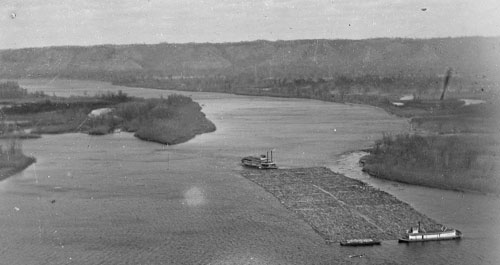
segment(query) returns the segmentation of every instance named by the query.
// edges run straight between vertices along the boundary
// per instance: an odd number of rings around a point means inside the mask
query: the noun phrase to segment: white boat
[[[462,237],[462,233],[458,230],[454,229],[448,229],[444,227],[441,231],[434,231],[428,232],[420,230],[420,222],[418,227],[413,227],[407,231],[405,235],[399,239],[399,242],[409,243],[410,242],[418,242],[429,241],[446,240],[459,239]]]

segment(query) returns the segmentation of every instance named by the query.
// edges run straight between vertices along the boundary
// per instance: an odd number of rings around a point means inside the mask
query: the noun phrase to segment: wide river
[[[184,93],[201,104],[208,118],[216,124],[217,131],[199,136],[186,143],[168,146],[138,140],[126,132],[103,136],[90,136],[83,134],[44,135],[41,139],[23,141],[24,152],[37,157],[37,163],[18,174],[0,182],[0,264],[309,264],[500,264],[500,198],[496,196],[438,190],[373,179],[361,173],[357,163],[358,153],[349,153],[369,146],[385,132],[395,133],[409,130],[407,121],[387,114],[383,110],[367,106],[329,103],[314,100],[240,96],[214,93]],[[311,228],[260,187],[239,175],[241,156],[264,153],[274,149],[275,159],[280,167],[326,166],[389,192],[440,223],[459,229],[465,234],[463,240],[406,244],[388,241],[377,247],[352,248],[326,244]],[[23,80],[19,83],[31,91],[38,90],[62,96],[93,94],[97,91],[121,89],[132,96],[157,97],[179,92],[113,86],[100,82],[57,80]]]

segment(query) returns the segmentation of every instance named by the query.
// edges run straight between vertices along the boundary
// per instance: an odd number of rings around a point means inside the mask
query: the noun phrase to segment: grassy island
[[[117,105],[115,112],[120,122],[118,127],[127,131],[134,132],[136,137],[143,140],[151,141],[170,145],[185,142],[199,134],[215,131],[216,127],[211,121],[209,121],[201,111],[201,107],[189,97],[178,95],[171,95],[166,99],[158,99],[138,100]],[[103,126],[110,123],[105,122]]]
[[[180,95],[171,95],[167,98],[153,99],[146,99],[130,97],[118,90],[117,94],[110,92],[92,97],[78,97],[64,98],[44,96],[37,98],[25,93],[17,93],[18,96],[2,102],[6,107],[2,108],[4,126],[1,134],[3,138],[32,138],[42,134],[53,134],[73,132],[82,132],[94,135],[101,135],[111,133],[117,130],[132,132],[139,139],[171,145],[185,142],[199,134],[215,131],[215,125],[207,119],[201,109],[200,105],[188,97]],[[30,129],[30,133],[25,133],[25,129]],[[9,87],[16,86],[9,82]]]

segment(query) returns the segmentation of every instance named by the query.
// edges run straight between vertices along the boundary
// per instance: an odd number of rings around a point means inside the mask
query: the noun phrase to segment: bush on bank
[[[36,161],[35,158],[24,155],[23,150],[22,152],[21,142],[15,139],[10,139],[6,148],[0,145],[0,180],[4,179],[16,173],[21,171]]]

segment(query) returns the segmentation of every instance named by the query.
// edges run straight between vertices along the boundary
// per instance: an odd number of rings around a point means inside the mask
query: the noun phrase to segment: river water
[[[24,152],[35,156],[38,162],[19,174],[0,182],[0,264],[495,264],[499,264],[500,198],[493,196],[431,189],[374,179],[361,173],[356,161],[362,153],[349,151],[366,148],[384,132],[402,132],[408,129],[407,121],[386,114],[383,110],[366,106],[328,103],[314,100],[239,96],[213,93],[186,93],[201,104],[208,118],[216,124],[217,131],[199,136],[186,143],[170,146],[141,141],[127,133],[99,136],[80,134],[44,135],[41,139],[23,141]],[[465,234],[462,240],[408,245],[386,240],[380,247],[348,248],[326,244],[309,226],[283,207],[273,196],[238,174],[240,157],[259,154],[272,149],[279,167],[326,166],[354,178],[358,178],[392,194],[441,223],[460,229]],[[24,80],[19,83],[30,90],[42,89],[47,93],[68,96],[118,88],[105,83],[97,82],[58,80]],[[176,92],[120,87],[126,93],[146,97],[166,96]]]

